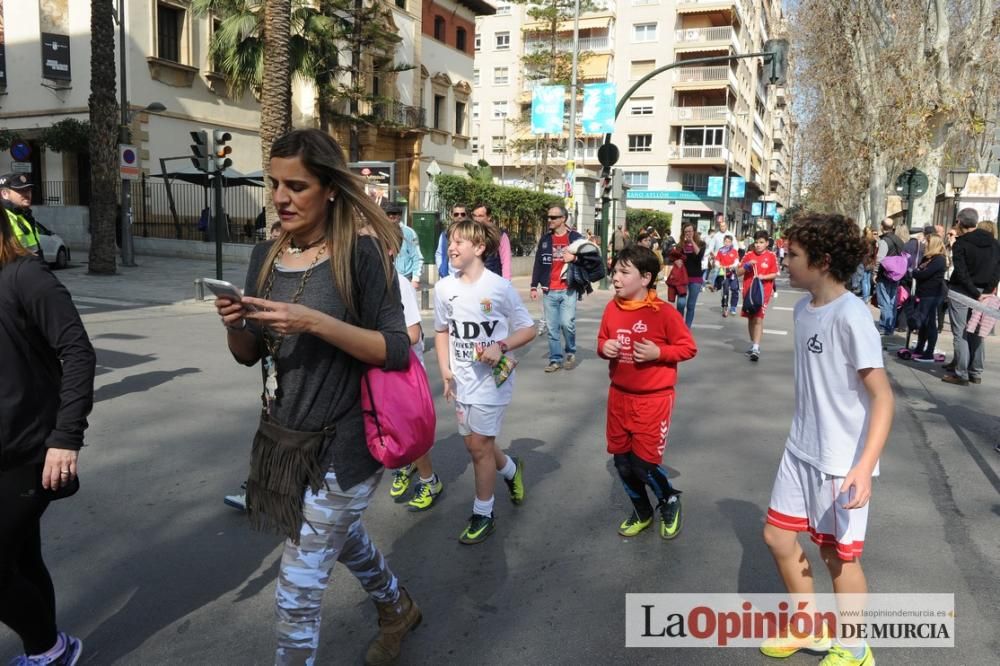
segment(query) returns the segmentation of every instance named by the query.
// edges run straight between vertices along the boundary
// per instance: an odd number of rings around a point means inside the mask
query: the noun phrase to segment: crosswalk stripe
[[[787,335],[788,331],[781,330],[765,329],[767,328],[763,329],[763,333],[775,335],[780,335],[782,336]]]
[[[786,311],[794,311],[794,307],[780,306],[773,306],[773,308],[771,308],[775,310]]]
[[[723,325],[717,324],[704,324],[694,323],[693,328],[713,329],[717,330],[719,329],[723,329]]]

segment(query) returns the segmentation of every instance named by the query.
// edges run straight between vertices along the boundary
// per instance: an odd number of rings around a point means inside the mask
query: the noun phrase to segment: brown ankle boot
[[[394,603],[385,603],[375,602],[379,619],[379,633],[370,644],[365,657],[365,665],[370,666],[378,666],[392,663],[400,654],[402,641],[407,632],[415,628],[420,622],[422,618],[420,610],[410,597],[405,588],[399,587],[399,599]]]

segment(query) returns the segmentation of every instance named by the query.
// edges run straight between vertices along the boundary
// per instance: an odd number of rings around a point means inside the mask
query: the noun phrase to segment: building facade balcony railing
[[[609,35],[593,36],[579,38],[579,51],[602,52],[607,51],[611,49],[611,39]],[[550,42],[546,40],[531,39],[524,42],[524,49],[527,54],[535,53],[549,48]],[[573,43],[571,39],[562,39],[557,41],[556,48],[560,50],[568,50],[572,48]]]
[[[690,122],[697,122],[709,124],[724,124],[729,116],[727,106],[702,106],[672,107],[670,114],[670,121],[676,124],[682,124]]]
[[[720,27],[680,29],[675,30],[675,47],[682,48],[698,45],[698,46],[718,43],[720,47],[732,46],[739,49],[738,33],[735,28],[728,26]]]
[[[785,137],[785,132],[783,127],[778,126],[772,129],[772,139],[776,144],[780,144],[784,143]]]
[[[730,85],[734,90],[738,90],[738,82],[735,74],[729,66],[720,65],[718,66],[682,67],[674,70],[674,85],[680,87],[688,86],[697,89],[716,86],[723,87]]]
[[[417,129],[427,127],[426,118],[426,112],[425,108],[405,105],[395,101],[380,101],[360,100],[359,105],[359,115],[368,117],[377,124],[392,125]]]
[[[668,159],[676,160],[683,159],[698,159],[721,160],[726,159],[728,152],[723,146],[715,145],[695,145],[673,144],[668,147]]]
[[[714,9],[719,10],[730,10],[734,8],[740,13],[740,18],[743,23],[747,23],[747,17],[750,16],[749,9],[749,0],[677,0],[676,4],[680,13],[706,12]]]

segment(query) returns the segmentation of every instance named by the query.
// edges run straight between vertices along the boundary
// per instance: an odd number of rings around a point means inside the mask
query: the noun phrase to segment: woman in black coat
[[[935,235],[930,235],[927,239],[925,252],[920,263],[912,273],[916,283],[914,293],[915,307],[914,316],[919,326],[917,345],[912,354],[912,360],[922,362],[933,362],[935,348],[938,336],[937,313],[945,296],[945,274],[947,265],[943,240]]]

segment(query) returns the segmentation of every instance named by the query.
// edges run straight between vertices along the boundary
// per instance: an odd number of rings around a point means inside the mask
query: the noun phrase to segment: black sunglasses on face
[[[549,215],[546,217],[550,220],[554,220],[561,219],[565,216],[559,215]]]
[[[466,217],[468,213],[462,212],[454,212],[452,213],[453,217]]]

